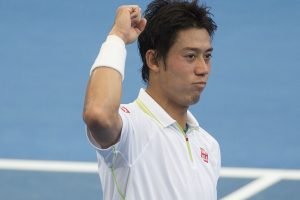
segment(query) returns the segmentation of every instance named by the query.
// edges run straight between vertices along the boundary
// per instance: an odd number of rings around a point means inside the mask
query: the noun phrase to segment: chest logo
[[[201,158],[202,158],[204,162],[208,163],[208,153],[202,148],[200,148],[200,152]]]
[[[120,108],[123,112],[127,113],[131,113],[130,112],[126,107],[122,106]]]

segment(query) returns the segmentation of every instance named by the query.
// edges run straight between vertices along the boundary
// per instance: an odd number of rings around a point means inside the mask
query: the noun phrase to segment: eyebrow
[[[191,47],[184,47],[186,48],[181,49],[185,51],[186,50],[190,50],[198,52],[202,52],[202,49]],[[213,51],[213,48],[211,47],[207,49],[203,52],[209,52]]]

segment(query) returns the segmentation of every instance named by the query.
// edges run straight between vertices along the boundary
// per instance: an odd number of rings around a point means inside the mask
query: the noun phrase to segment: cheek
[[[187,86],[192,80],[194,72],[193,71],[193,66],[185,61],[183,57],[179,55],[174,55],[167,60],[166,69],[164,76],[165,80],[162,81],[167,82],[169,83],[166,83],[175,89],[178,90],[181,88],[187,87]]]
[[[170,81],[166,84],[168,84],[172,91],[172,92],[179,93],[183,94],[189,90],[189,82],[192,82],[189,79],[189,74],[182,70],[174,70],[170,75],[167,81]]]
[[[191,67],[190,66],[180,65],[175,71],[174,69],[174,74],[173,74],[176,80],[176,84],[181,84],[182,86],[188,84],[192,81],[192,77],[194,73]]]
[[[169,72],[175,76],[175,78],[182,79],[183,79],[187,78],[189,74],[193,74],[193,67],[191,66],[182,59],[184,58],[178,57],[174,57],[174,59],[169,64],[167,70],[169,69]]]

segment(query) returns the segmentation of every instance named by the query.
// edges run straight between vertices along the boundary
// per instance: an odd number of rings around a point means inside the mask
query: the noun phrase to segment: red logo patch
[[[122,111],[126,113],[130,113],[130,112],[126,107],[122,106],[121,109]]]
[[[200,148],[201,152],[201,158],[202,158],[204,162],[208,163],[208,153],[202,148]]]

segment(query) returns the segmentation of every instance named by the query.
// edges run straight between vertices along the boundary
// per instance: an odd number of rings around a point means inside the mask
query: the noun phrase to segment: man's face
[[[205,29],[193,28],[192,28],[178,32],[175,43],[171,46],[164,63],[162,59],[159,62],[160,71],[159,78],[161,94],[171,103],[175,104],[177,106],[182,106],[187,107],[198,102],[201,93],[204,89],[208,80],[208,76],[210,72],[211,64],[210,60],[212,51],[211,39],[208,33]]]

